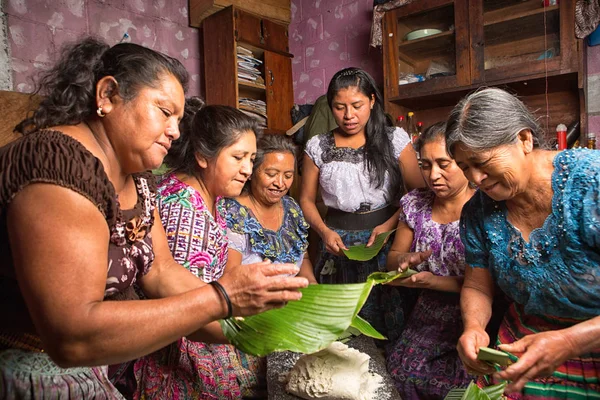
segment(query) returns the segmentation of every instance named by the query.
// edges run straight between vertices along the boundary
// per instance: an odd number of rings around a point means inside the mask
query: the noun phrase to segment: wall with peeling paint
[[[343,68],[353,66],[363,68],[373,76],[378,83],[382,83],[382,58],[380,48],[369,47],[369,41],[372,17],[373,0],[291,0],[292,22],[289,27],[290,52],[294,55],[293,61],[293,78],[295,102],[299,104],[314,103],[315,99],[326,93],[327,86],[334,73]]]
[[[131,41],[165,53],[180,60],[186,67],[191,75],[189,95],[197,95],[201,93],[199,37],[198,29],[189,27],[188,8],[188,0],[3,0],[3,21],[6,27],[4,41],[0,25],[0,66],[0,70],[11,71],[10,79],[5,79],[0,73],[0,85],[8,89],[29,93],[33,88],[32,76],[52,65],[58,54],[62,44],[72,41],[85,34],[95,35],[105,39],[110,44],[117,44],[127,32]],[[7,50],[3,49],[2,45],[7,45]]]

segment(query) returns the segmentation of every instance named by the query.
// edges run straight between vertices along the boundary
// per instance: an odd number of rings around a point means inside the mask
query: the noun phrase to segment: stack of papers
[[[260,127],[264,129],[267,128],[267,119],[266,104],[263,100],[248,98],[239,98],[239,108],[241,111],[255,119],[258,123]]]
[[[262,65],[262,61],[254,57],[252,51],[241,46],[237,46],[237,56],[238,76],[238,80],[240,81],[264,86],[264,81],[258,68]]]

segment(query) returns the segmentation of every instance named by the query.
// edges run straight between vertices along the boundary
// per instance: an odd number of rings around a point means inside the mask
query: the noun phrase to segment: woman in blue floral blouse
[[[266,135],[258,141],[257,152],[252,175],[241,195],[234,199],[226,199],[225,204],[229,245],[228,264],[249,264],[267,259],[275,263],[292,263],[300,267],[299,275],[308,279],[310,283],[316,283],[312,266],[307,254],[309,224],[305,221],[302,211],[296,201],[287,194],[293,182],[296,166],[296,148],[289,138],[279,135]]]

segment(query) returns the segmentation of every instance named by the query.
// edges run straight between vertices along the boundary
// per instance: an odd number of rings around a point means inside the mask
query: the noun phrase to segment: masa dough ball
[[[338,400],[372,400],[382,382],[382,377],[369,371],[369,356],[340,342],[334,342],[326,348],[316,353],[300,357],[288,375],[288,382],[285,388],[288,392],[305,399]]]

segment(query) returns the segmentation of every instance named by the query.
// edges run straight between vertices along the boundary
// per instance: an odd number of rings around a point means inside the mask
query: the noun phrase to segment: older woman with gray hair
[[[461,238],[465,246],[467,266],[461,296],[464,331],[458,342],[459,354],[469,371],[485,374],[478,383],[483,386],[499,380],[508,380],[507,392],[510,398],[523,399],[546,398],[588,398],[598,396],[600,386],[600,152],[584,149],[558,152],[543,147],[543,132],[533,116],[519,99],[500,89],[487,88],[467,96],[451,111],[446,132],[447,148],[468,179],[480,188],[463,209],[460,224]],[[518,357],[513,364],[502,370],[476,360],[480,347],[490,345],[485,328],[491,316],[492,298],[497,286],[514,301],[504,316],[496,343],[499,348]]]
[[[294,263],[299,269],[299,275],[308,279],[309,283],[316,283],[312,265],[307,255],[309,226],[298,203],[291,197],[287,195],[293,183],[297,164],[298,149],[288,136],[266,134],[257,141],[257,153],[254,162],[252,174],[240,196],[233,199],[226,199],[225,203],[229,244],[228,264],[248,264],[267,259],[275,263]]]

